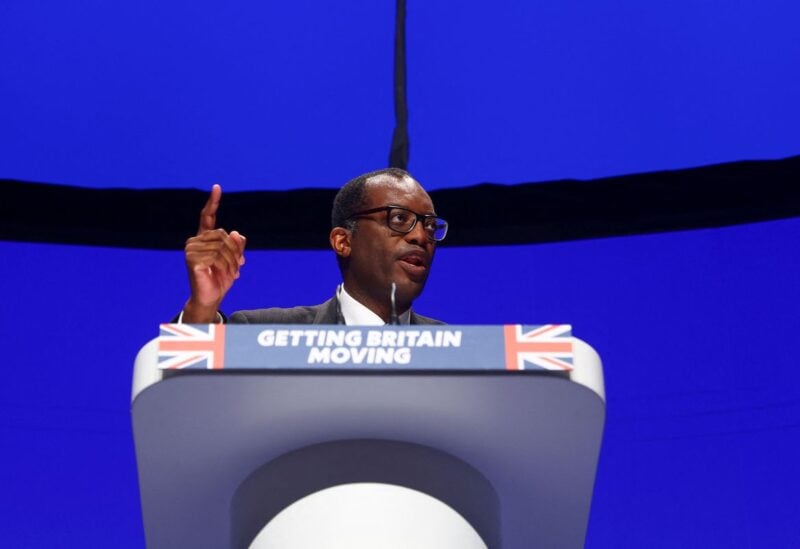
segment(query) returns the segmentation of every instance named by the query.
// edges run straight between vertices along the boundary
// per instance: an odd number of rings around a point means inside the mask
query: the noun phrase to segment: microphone
[[[343,284],[338,284],[336,291],[336,325],[347,325],[343,315],[341,308],[341,295],[343,287]]]
[[[390,299],[390,307],[391,305],[389,325],[399,325],[399,321],[396,308],[396,283],[392,282],[391,284]]]

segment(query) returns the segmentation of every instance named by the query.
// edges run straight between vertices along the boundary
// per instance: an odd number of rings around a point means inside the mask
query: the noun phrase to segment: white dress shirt
[[[339,300],[342,315],[346,325],[354,325],[377,326],[386,324],[378,315],[348,294],[342,283],[337,290],[337,296]],[[410,325],[411,309],[398,316],[399,325]]]

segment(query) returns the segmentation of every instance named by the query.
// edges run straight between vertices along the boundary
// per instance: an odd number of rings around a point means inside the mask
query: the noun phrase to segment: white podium
[[[511,549],[543,547],[580,548],[584,542],[605,416],[604,392],[600,359],[586,343],[571,337],[573,356],[572,371],[508,370],[501,363],[481,368],[336,367],[310,368],[303,364],[284,367],[169,371],[159,369],[157,339],[142,347],[134,368],[132,414],[145,533],[148,548],[346,547],[482,547]]]

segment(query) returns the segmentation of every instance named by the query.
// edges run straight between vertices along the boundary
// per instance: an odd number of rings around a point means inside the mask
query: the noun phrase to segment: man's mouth
[[[407,256],[404,256],[401,260],[416,266],[425,266],[425,263],[422,258],[415,255],[411,255]]]
[[[412,252],[403,255],[399,258],[401,265],[408,275],[413,279],[418,279],[423,277],[426,275],[428,268],[428,260],[424,253]]]

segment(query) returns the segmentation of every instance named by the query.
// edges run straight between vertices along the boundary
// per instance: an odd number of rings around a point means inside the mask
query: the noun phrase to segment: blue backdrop
[[[597,348],[605,362],[609,414],[586,546],[590,547],[787,547],[800,544],[794,513],[799,506],[800,384],[795,347],[798,331],[800,218],[728,228],[532,246],[440,249],[428,288],[416,308],[452,323],[571,322],[577,335]],[[226,190],[338,186],[357,173],[385,165],[392,128],[391,64],[394,2],[193,3],[8,1],[0,4],[0,177],[101,187],[206,187],[220,181]],[[438,1],[409,3],[408,44],[411,170],[429,189],[488,181],[509,183],[571,177],[585,178],[747,159],[779,158],[800,152],[798,3],[787,1],[710,2],[681,0],[658,6],[634,1],[453,3]],[[156,323],[172,316],[185,301],[187,286],[181,253],[2,242],[6,304],[0,323],[6,365],[1,385],[0,545],[23,547],[143,547],[129,411],[131,363],[138,348],[156,334]],[[338,278],[332,254],[322,252],[253,252],[225,308],[319,303],[331,295]]]

